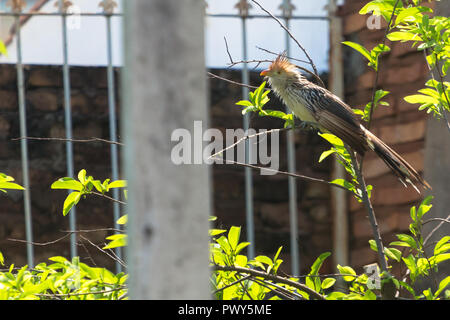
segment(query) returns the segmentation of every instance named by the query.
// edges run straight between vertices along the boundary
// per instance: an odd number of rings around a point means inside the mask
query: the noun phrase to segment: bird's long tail
[[[424,180],[412,166],[397,153],[376,136],[367,130],[368,129],[363,128],[366,134],[370,148],[377,153],[377,154],[398,177],[401,182],[406,186],[406,182],[407,183],[411,184],[417,192],[421,193],[420,192],[416,185],[417,183],[421,185],[425,188],[432,189],[430,185]]]

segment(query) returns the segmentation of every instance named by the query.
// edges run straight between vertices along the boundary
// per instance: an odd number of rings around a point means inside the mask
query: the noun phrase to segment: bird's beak
[[[263,70],[260,74],[260,76],[268,76],[269,73],[269,69],[265,69],[267,70]]]

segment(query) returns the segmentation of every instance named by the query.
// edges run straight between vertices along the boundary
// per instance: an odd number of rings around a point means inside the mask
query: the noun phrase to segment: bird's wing
[[[364,131],[361,129],[360,124],[350,107],[348,106],[337,97],[332,94],[325,89],[318,87],[317,89],[313,89],[311,94],[315,96],[311,108],[314,109],[314,115],[321,128],[337,136],[359,153],[362,154],[366,151],[368,146]]]

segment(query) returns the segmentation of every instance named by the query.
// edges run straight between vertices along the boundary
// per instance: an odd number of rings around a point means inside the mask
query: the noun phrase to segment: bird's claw
[[[317,125],[315,123],[307,121],[301,121],[300,126],[303,129],[316,129],[317,127]]]

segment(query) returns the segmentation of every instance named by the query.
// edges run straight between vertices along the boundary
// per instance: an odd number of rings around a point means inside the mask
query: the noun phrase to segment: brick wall
[[[371,131],[401,154],[411,165],[423,174],[424,165],[424,153],[426,122],[426,114],[417,110],[417,105],[412,105],[404,101],[403,97],[413,93],[422,88],[428,77],[428,73],[423,54],[411,48],[409,43],[403,43],[386,41],[392,51],[384,55],[380,62],[379,87],[391,92],[384,100],[390,103],[389,107],[381,106],[375,111]],[[406,232],[410,223],[409,208],[419,202],[423,196],[418,194],[413,188],[405,188],[390,171],[383,162],[372,153],[368,153],[364,161],[364,172],[367,182],[374,186],[372,200],[385,245],[394,239],[394,234]],[[354,108],[364,105],[371,100],[372,90],[374,82],[374,72],[369,69],[361,56],[354,50],[346,47],[344,52],[345,60],[345,101]],[[368,248],[368,241],[372,236],[368,220],[361,204],[350,198],[350,221],[351,227],[350,244],[350,264],[357,267],[377,261],[376,254]],[[359,0],[347,0],[340,10],[344,25],[344,39],[360,43],[369,49],[382,42],[385,30],[369,30],[366,25],[367,17],[359,15],[358,11],[363,7],[366,2]]]
[[[31,208],[32,209],[34,241],[42,243],[55,240],[67,234],[61,231],[69,229],[68,222],[70,218],[62,216],[62,207],[66,192],[62,190],[51,190],[50,186],[52,182],[66,175],[66,158],[65,143],[50,141],[29,141]],[[62,72],[60,67],[44,66],[32,66],[25,69],[25,83],[28,136],[37,137],[65,137],[64,122]],[[71,71],[73,130],[73,138],[109,137],[106,70],[102,68],[81,68],[73,67]],[[18,183],[22,183],[20,142],[10,139],[20,137],[17,95],[16,70],[14,65],[0,65],[0,171],[14,177]],[[22,192],[9,191],[7,195],[0,194],[0,248],[9,263],[21,265],[26,263],[26,244],[11,241],[7,239],[25,239],[25,231]],[[74,163],[75,173],[84,167],[89,174],[102,180],[111,176],[109,153],[109,146],[102,143],[74,143]],[[77,229],[113,227],[112,206],[107,200],[89,198],[81,201],[77,214]],[[70,256],[68,237],[52,245],[35,246],[35,261],[40,262],[53,255]],[[98,254],[98,249],[86,244],[78,248],[80,255],[89,263],[113,267],[112,261],[103,254]],[[83,235],[97,243],[103,240],[107,233],[102,231]]]
[[[34,241],[42,243],[55,240],[65,235],[61,230],[68,230],[68,217],[62,217],[62,206],[66,191],[50,189],[51,182],[66,175],[64,143],[51,141],[29,141],[29,151]],[[283,246],[284,271],[290,272],[289,246],[288,180],[286,176],[261,176],[258,170],[253,170],[256,244],[256,254],[274,255],[279,246]],[[62,72],[60,67],[46,66],[28,66],[25,71],[28,135],[35,137],[64,137],[64,122]],[[74,138],[100,137],[105,139],[109,137],[106,73],[104,68],[71,67],[73,133]],[[298,180],[299,242],[302,272],[307,272],[314,259],[322,252],[331,250],[331,219],[329,207],[329,189],[320,184],[308,183]],[[11,65],[0,65],[0,170],[14,177],[21,184],[20,142],[10,140],[19,136],[19,126],[15,67]],[[232,165],[214,165],[213,173],[214,185],[214,214],[218,216],[218,225],[227,228],[233,225],[242,226],[245,239],[245,209],[244,168]],[[25,239],[25,233],[22,192],[9,191],[7,195],[0,195],[0,250],[5,254],[7,262],[19,265],[26,263],[26,249],[23,243],[13,242],[7,239]],[[211,126],[223,131],[227,128],[242,128],[241,107],[234,105],[242,96],[241,87],[210,78],[210,100]],[[315,132],[296,132],[295,141],[298,173],[325,179],[329,178],[330,159],[317,164],[320,153],[329,147]],[[94,177],[104,179],[110,176],[109,146],[101,143],[74,143],[75,171],[85,168]],[[113,224],[111,203],[103,199],[89,197],[80,202],[77,211],[77,229],[110,228]],[[45,261],[47,257],[55,255],[69,256],[69,242],[67,238],[50,245],[35,247],[36,261]],[[84,261],[113,268],[113,262],[84,240],[77,250]],[[251,127],[269,129],[282,127],[283,123],[274,119],[253,117],[251,121]],[[286,157],[286,133],[280,133],[280,170],[287,170]],[[240,72],[227,70],[212,70],[227,78],[240,82]],[[101,243],[107,232],[83,234],[96,243]],[[251,72],[251,83],[258,86],[262,80],[256,72]],[[268,107],[274,110],[282,106],[273,96]]]
[[[374,113],[373,132],[399,152],[419,171],[424,169],[423,153],[426,125],[424,113],[417,111],[417,107],[404,102],[402,97],[415,92],[422,87],[428,74],[421,55],[404,44],[387,42],[392,51],[381,59],[380,86],[392,93],[386,98],[391,107],[380,106]],[[61,230],[68,230],[68,217],[62,217],[62,205],[65,195],[64,191],[50,190],[50,184],[58,178],[66,175],[64,142],[29,141],[33,226],[35,242],[52,241],[64,235]],[[286,176],[262,176],[254,169],[254,202],[256,242],[256,254],[273,255],[279,246],[283,246],[284,272],[290,272],[289,241],[288,180]],[[39,137],[64,137],[63,89],[61,67],[33,66],[25,69],[28,135]],[[297,180],[299,242],[302,273],[308,272],[310,265],[319,254],[332,249],[332,222],[329,188],[319,184]],[[106,73],[105,68],[90,68],[72,67],[71,71],[73,128],[75,138],[99,137],[109,139]],[[406,232],[409,222],[409,208],[420,200],[421,196],[411,188],[405,189],[374,154],[367,154],[363,169],[369,183],[374,185],[373,202],[384,241],[388,243],[397,232]],[[19,126],[15,66],[0,65],[0,171],[13,176],[21,184],[20,143],[11,139],[19,136]],[[245,238],[245,208],[244,169],[233,165],[214,165],[213,174],[214,215],[218,216],[219,227],[242,226]],[[0,247],[8,261],[20,265],[25,263],[25,245],[8,239],[25,239],[22,193],[11,191],[7,196],[0,194]],[[210,78],[210,126],[223,131],[227,128],[242,128],[241,108],[235,105],[242,95],[241,87]],[[370,100],[374,76],[360,56],[350,48],[345,48],[345,100],[353,107],[362,106]],[[298,173],[329,180],[331,157],[319,164],[317,160],[322,151],[328,149],[327,144],[313,132],[295,132],[296,165]],[[363,206],[350,197],[350,265],[357,267],[376,261],[376,254],[369,249],[367,242],[372,236]],[[356,41],[370,48],[380,42],[385,30],[368,30],[362,17],[358,13],[364,1],[349,0],[339,9],[344,21],[344,40]],[[110,176],[109,146],[101,143],[74,144],[75,171],[86,168],[89,173],[102,180]],[[102,199],[87,198],[81,202],[78,210],[77,223],[78,229],[86,229],[110,227],[113,223],[111,203]],[[43,261],[51,255],[69,255],[68,238],[51,245],[35,247],[37,261]],[[84,261],[113,268],[112,261],[84,242],[78,249]],[[251,127],[268,129],[282,127],[282,122],[273,119],[252,117]],[[280,133],[280,170],[286,170],[286,134]],[[229,70],[212,70],[212,72],[236,81],[240,81],[240,72]],[[103,231],[86,235],[95,242],[100,243],[107,234]],[[251,83],[259,86],[261,79],[256,72],[251,72]],[[276,109],[282,105],[272,96],[267,108]],[[329,259],[322,272],[333,272]]]
[[[254,192],[254,201],[255,243],[256,254],[274,255],[279,246],[283,246],[283,253],[281,257],[284,261],[282,271],[290,272],[288,177],[282,175],[264,176],[260,175],[258,170],[253,170]],[[309,272],[309,268],[319,254],[332,249],[332,218],[330,208],[330,198],[329,187],[321,184],[302,181],[297,179],[297,189],[300,262],[301,272]],[[242,226],[245,238],[245,207],[244,168],[233,165],[215,165],[213,173],[214,183],[214,208],[219,222],[225,227],[236,225]],[[242,88],[216,79],[210,79],[211,127],[220,129],[223,133],[226,128],[243,128],[242,122],[241,107],[234,104],[242,97]],[[326,142],[313,131],[296,131],[295,136],[295,148],[297,173],[329,180],[332,157],[319,164],[318,159],[321,153],[329,148]],[[270,129],[283,127],[283,122],[272,118],[252,116],[250,126],[257,130],[261,128]],[[280,133],[280,170],[287,171],[286,144],[286,133]],[[241,79],[240,71],[213,70],[212,72],[224,77],[237,81]],[[275,96],[270,95],[271,100],[267,105],[267,109],[284,110],[280,101]],[[250,83],[256,86],[260,85],[262,80],[258,73],[252,72],[250,78]],[[323,270],[331,272],[332,268],[326,263]]]

